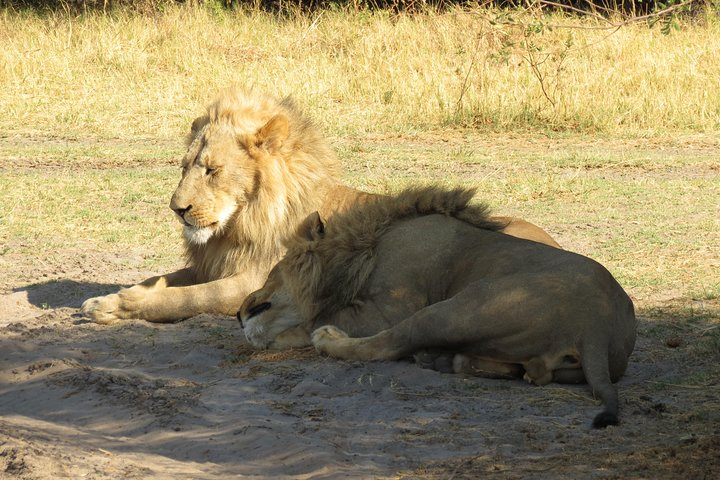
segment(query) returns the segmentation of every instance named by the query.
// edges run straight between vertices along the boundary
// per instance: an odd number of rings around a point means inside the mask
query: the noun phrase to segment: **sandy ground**
[[[149,273],[126,268],[132,259],[117,263],[109,253],[65,252],[58,264],[33,264],[31,258],[0,256],[4,273],[0,290],[0,478],[27,479],[74,478],[104,479],[127,478],[217,479],[222,478],[588,478],[707,479],[720,476],[720,412],[717,357],[709,358],[691,344],[698,337],[691,332],[674,330],[666,318],[642,319],[638,343],[626,376],[619,384],[622,400],[622,425],[601,431],[590,430],[590,421],[600,408],[584,386],[531,386],[519,381],[479,379],[424,370],[409,362],[359,364],[320,358],[310,349],[280,353],[257,352],[248,347],[235,318],[204,315],[174,324],[157,325],[135,320],[106,326],[90,323],[77,314],[83,299],[118,289],[117,280],[130,284]],[[103,273],[86,267],[90,264],[111,266]]]

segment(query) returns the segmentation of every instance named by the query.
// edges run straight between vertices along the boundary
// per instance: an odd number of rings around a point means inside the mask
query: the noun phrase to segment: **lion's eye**
[[[205,170],[205,174],[209,176],[214,175],[217,171],[217,169],[216,168],[206,167]]]
[[[271,308],[271,303],[267,302],[264,302],[257,305],[252,306],[248,311],[248,319],[260,314],[261,313]]]

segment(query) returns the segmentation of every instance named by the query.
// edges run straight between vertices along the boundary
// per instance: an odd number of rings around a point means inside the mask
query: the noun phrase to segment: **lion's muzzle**
[[[184,215],[193,207],[190,205],[188,206],[183,208],[177,207],[175,208],[171,207],[176,213],[181,218],[184,220]]]
[[[185,226],[193,226],[185,219],[185,215],[192,207],[193,206],[189,206],[185,208],[175,208],[171,206],[173,210],[177,215],[181,223]]]

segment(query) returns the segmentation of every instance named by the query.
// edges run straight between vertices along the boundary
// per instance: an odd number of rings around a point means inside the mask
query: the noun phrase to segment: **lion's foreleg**
[[[116,293],[88,299],[81,305],[81,311],[84,315],[98,323],[108,324],[121,319],[138,318],[143,318],[142,302],[147,299],[170,287],[185,286],[195,283],[196,279],[195,273],[188,267],[168,274],[152,277],[134,286],[122,289]]]
[[[173,287],[188,286],[196,283],[196,274],[191,268],[186,268],[167,274],[149,278],[135,286],[141,286],[146,288],[159,289]]]
[[[312,334],[312,342],[318,352],[336,358],[347,360],[373,361],[378,360],[395,360],[401,356],[392,348],[392,332],[385,330],[371,337],[351,338],[344,332],[335,326],[328,325],[316,329]]]
[[[176,321],[203,313],[212,313],[233,315],[243,300],[255,286],[241,277],[236,276],[205,283],[183,285],[193,278],[186,272],[180,271],[167,276],[155,277],[135,286],[122,290],[116,294],[90,299],[83,304],[82,311],[85,315],[99,323],[111,323],[117,320],[130,319],[141,319],[159,323]]]
[[[180,287],[170,287],[156,292],[145,300],[143,307],[143,318],[148,321],[161,322],[183,319],[203,313],[213,313],[234,316],[245,298],[257,285],[250,285],[247,280],[239,276],[234,276],[210,282]]]

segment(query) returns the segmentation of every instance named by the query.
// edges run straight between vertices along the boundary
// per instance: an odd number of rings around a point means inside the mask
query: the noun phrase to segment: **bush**
[[[0,0],[0,7],[20,9],[54,10],[79,12],[91,10],[107,11],[116,8],[128,8],[147,13],[161,11],[170,4],[194,3],[207,5],[214,10],[237,8],[260,9],[270,11],[281,11],[290,9],[311,10],[320,8],[347,7],[357,9],[386,9],[396,11],[421,11],[429,7],[438,8],[453,6],[474,5],[466,0]],[[621,12],[627,14],[645,14],[660,10],[672,5],[682,3],[684,0],[552,0],[553,5],[535,0],[492,0],[495,5],[501,7],[525,7],[537,5],[550,9],[557,9],[561,5],[588,12],[603,13]],[[700,9],[714,0],[689,0]]]

